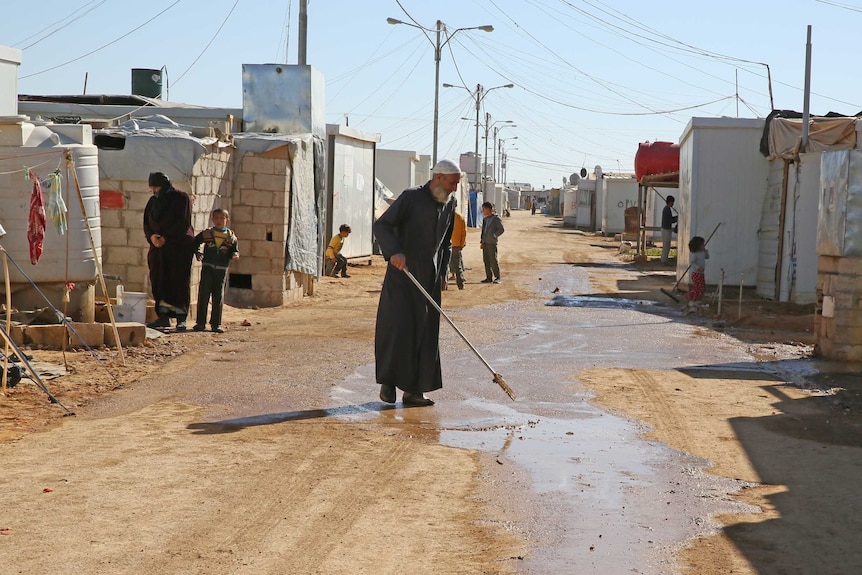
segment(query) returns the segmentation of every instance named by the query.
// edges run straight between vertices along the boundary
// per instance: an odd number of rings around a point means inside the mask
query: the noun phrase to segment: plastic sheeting
[[[206,150],[208,145],[216,143],[216,138],[197,138],[190,133],[190,129],[182,126],[164,116],[156,115],[144,118],[132,119],[114,128],[98,130],[96,135],[125,137],[124,149],[116,150],[102,147],[99,153],[100,157],[99,168],[101,179],[129,179],[146,181],[153,166],[158,166],[161,171],[174,181],[191,181],[192,171],[197,160]],[[220,142],[219,145],[230,145]]]
[[[856,117],[835,118],[827,117],[816,117],[810,119],[809,130],[809,141],[806,152],[820,152],[829,150],[852,149],[856,147]],[[803,124],[802,119],[788,118],[774,118],[769,124],[769,157],[791,159],[798,155],[800,149]]]
[[[841,150],[822,154],[821,162],[821,188],[817,240],[817,254],[844,257],[862,257],[862,152],[856,150],[850,151]]]

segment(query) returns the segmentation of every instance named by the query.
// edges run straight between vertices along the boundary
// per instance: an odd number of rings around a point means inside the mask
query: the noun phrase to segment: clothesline
[[[65,149],[61,150],[53,149],[51,151],[39,152],[29,154],[25,154],[6,157],[0,157],[0,161],[13,160],[32,157],[49,155],[58,154],[62,159]]]

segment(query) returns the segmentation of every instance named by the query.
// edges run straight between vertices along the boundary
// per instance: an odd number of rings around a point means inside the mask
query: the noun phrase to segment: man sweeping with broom
[[[402,401],[405,406],[430,406],[435,402],[423,394],[443,387],[439,348],[440,314],[417,288],[405,272],[409,271],[439,306],[441,299],[442,283],[445,279],[451,254],[451,238],[454,222],[454,203],[449,196],[456,191],[462,173],[454,161],[443,159],[434,166],[431,180],[422,186],[405,190],[374,224],[373,231],[384,257],[388,262],[378,308],[375,338],[376,379],[380,386],[380,399],[387,403],[396,403],[396,388],[403,391]]]

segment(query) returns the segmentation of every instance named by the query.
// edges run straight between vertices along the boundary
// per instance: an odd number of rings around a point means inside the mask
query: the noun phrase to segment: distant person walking
[[[670,265],[669,254],[671,248],[672,238],[678,220],[678,216],[674,214],[675,197],[669,194],[666,198],[666,204],[662,212],[661,233],[662,241],[661,264]]]
[[[154,172],[149,175],[148,182],[152,195],[145,207],[143,225],[145,236],[150,247],[147,257],[151,287],[156,304],[157,319],[147,325],[152,328],[169,328],[171,324],[170,317],[176,317],[176,330],[184,332],[190,305],[190,279],[194,248],[194,230],[191,223],[192,203],[187,194],[174,188],[169,178],[163,172]]]
[[[489,201],[482,204],[483,219],[480,240],[486,274],[486,278],[480,283],[500,283],[500,272],[498,260],[498,237],[504,233],[504,227],[502,221],[498,215],[493,212],[493,206]]]
[[[537,201],[535,197],[533,197],[531,203],[531,215],[535,215],[537,208]]]
[[[466,223],[463,217],[456,209],[454,213],[454,224],[451,242],[452,242],[452,254],[449,265],[449,270],[454,275],[459,290],[464,289],[464,277],[463,248],[465,247],[467,236]],[[457,209],[457,202],[455,206]]]
[[[340,253],[343,247],[344,242],[351,232],[351,227],[343,223],[339,228],[339,233],[333,236],[326,250],[325,255],[328,266],[332,266],[331,277],[337,277],[340,273],[342,278],[347,278],[351,277],[347,273],[347,259]]]
[[[704,238],[700,236],[694,236],[689,242],[691,287],[687,294],[688,303],[685,313],[687,315],[696,311],[698,306],[705,294],[705,270],[706,260],[709,259],[709,253],[706,248]]]

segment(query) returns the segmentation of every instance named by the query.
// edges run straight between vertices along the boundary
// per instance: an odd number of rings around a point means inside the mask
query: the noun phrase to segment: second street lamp
[[[468,30],[480,30],[491,33],[494,29],[492,25],[458,28],[449,33],[441,19],[436,21],[436,29],[431,29],[412,23],[402,21],[391,17],[386,19],[388,24],[395,25],[401,24],[416,28],[422,31],[435,48],[435,84],[434,103],[433,126],[433,145],[432,164],[436,166],[437,160],[438,138],[439,108],[439,98],[441,50],[458,32]],[[428,32],[436,32],[436,43],[428,34]],[[445,32],[446,38],[441,43],[441,34]]]
[[[514,84],[501,85],[486,89],[481,84],[477,84],[475,92],[465,86],[459,85],[455,85],[444,83],[443,88],[451,88],[455,87],[467,90],[475,100],[476,113],[475,124],[476,133],[475,140],[475,149],[474,153],[475,165],[474,180],[478,180],[481,177],[479,171],[479,161],[478,150],[480,118],[479,117],[481,104],[487,94],[494,90],[502,88],[513,88]],[[484,192],[484,182],[474,181],[474,187],[477,192],[480,188]]]

